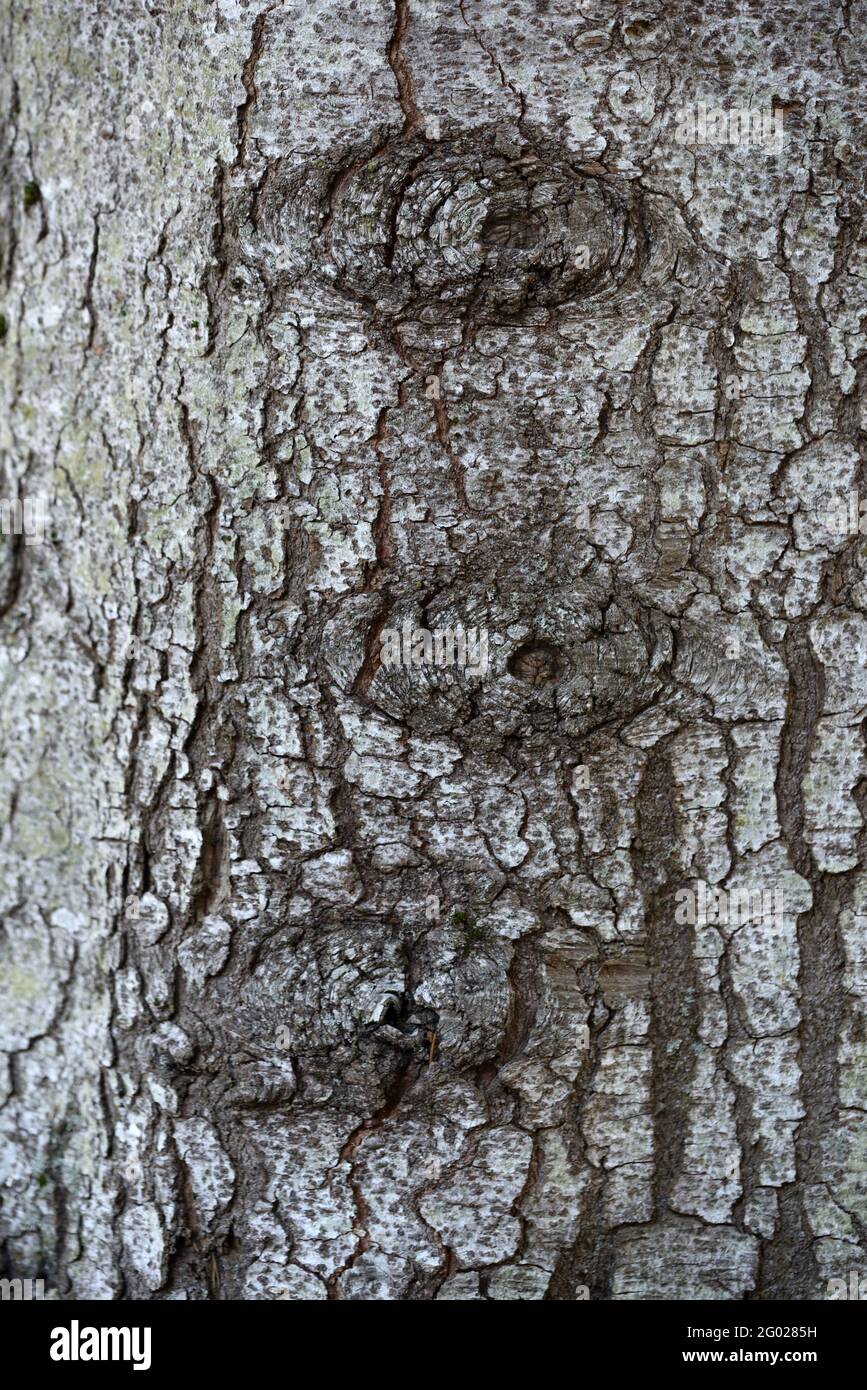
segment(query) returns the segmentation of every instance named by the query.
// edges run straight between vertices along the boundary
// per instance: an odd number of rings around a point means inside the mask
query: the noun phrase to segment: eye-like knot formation
[[[628,312],[637,302],[643,322],[648,316],[648,296],[665,295],[675,274],[682,295],[693,285],[703,314],[710,282],[725,282],[726,265],[711,262],[671,204],[627,177],[576,160],[556,145],[531,145],[513,130],[483,128],[434,142],[419,137],[393,139],[371,151],[349,153],[336,175],[318,162],[301,166],[286,161],[256,192],[237,229],[239,258],[247,275],[258,275],[280,304],[283,291],[292,304],[323,303],[335,289],[385,325],[409,321],[433,326],[543,324],[559,313]]]
[[[408,311],[441,320],[472,310],[478,320],[508,320],[561,305],[623,272],[634,237],[627,206],[606,181],[574,169],[562,161],[550,162],[529,149],[512,156],[466,148],[457,140],[430,147],[413,142],[379,153],[354,171],[338,190],[324,240],[336,282],[349,294],[368,302],[382,315],[397,317]]]
[[[421,734],[449,731],[456,737],[470,736],[474,747],[497,744],[506,736],[517,737],[527,746],[544,745],[563,737],[570,741],[604,725],[630,717],[655,699],[669,680],[674,649],[671,620],[630,592],[617,594],[585,578],[562,575],[560,584],[525,564],[523,574],[511,566],[494,581],[451,588],[439,598],[429,598],[423,609],[412,599],[394,605],[378,635],[407,633],[402,645],[395,639],[395,660],[381,659],[366,692],[367,700]],[[448,640],[451,634],[466,634],[465,648]]]

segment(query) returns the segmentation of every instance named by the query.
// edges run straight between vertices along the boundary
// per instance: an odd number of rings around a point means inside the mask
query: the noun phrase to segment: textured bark
[[[2,495],[47,494],[51,533],[42,547],[4,540],[1,555],[0,1160],[5,1274],[45,1278],[59,1297],[157,1299],[825,1299],[831,1279],[867,1272],[865,718],[864,540],[829,526],[830,509],[862,486],[867,251],[863,223],[867,4],[385,0],[2,0]],[[381,637],[404,624],[487,629],[490,671],[382,665]],[[702,103],[782,114],[783,148],[678,142],[677,109]],[[782,892],[784,912],[742,925],[679,922],[676,895],[700,883]]]

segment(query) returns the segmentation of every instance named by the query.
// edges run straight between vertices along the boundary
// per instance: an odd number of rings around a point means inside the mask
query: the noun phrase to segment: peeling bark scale
[[[2,0],[0,422],[0,899],[0,1272],[74,1299],[411,1300],[823,1300],[867,1266],[867,886],[865,847],[867,238],[864,221],[866,0],[271,0]]]

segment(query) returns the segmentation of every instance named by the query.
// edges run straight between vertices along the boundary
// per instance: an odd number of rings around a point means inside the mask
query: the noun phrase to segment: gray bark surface
[[[867,946],[864,538],[829,525],[832,509],[862,488],[867,297],[864,177],[867,4],[477,0],[5,0],[1,9],[0,496],[47,495],[51,524],[43,546],[0,540],[0,1230],[5,1274],[44,1278],[57,1297],[81,1299],[824,1299],[831,1280],[867,1270]],[[490,671],[383,666],[380,639],[407,621],[413,628],[484,627],[490,640]],[[681,144],[676,112],[698,104],[775,110],[786,131],[781,148]],[[678,921],[678,894],[700,883],[782,894],[783,912],[744,924]]]

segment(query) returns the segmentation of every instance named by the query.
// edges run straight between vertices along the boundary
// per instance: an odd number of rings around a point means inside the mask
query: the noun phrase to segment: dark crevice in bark
[[[672,774],[666,739],[653,748],[643,773],[636,800],[637,832],[631,855],[645,904],[646,942],[653,1022],[652,1037],[653,1058],[651,1093],[654,1137],[654,1206],[658,1218],[671,1208],[673,1188],[682,1168],[690,1089],[695,1067],[694,1041],[699,1025],[696,972],[692,954],[692,932],[675,922],[673,893],[680,883],[681,873],[677,857],[677,825],[671,797]]]
[[[398,97],[404,117],[403,136],[407,138],[414,134],[421,120],[420,113],[415,102],[412,75],[405,57],[402,47],[410,22],[410,16],[408,0],[395,0],[395,26],[387,48],[388,60],[394,74],[398,90]]]
[[[809,767],[825,693],[824,672],[812,648],[806,623],[792,625],[783,646],[790,684],[787,713],[781,741],[776,788],[777,814],[794,869],[813,886],[813,907],[798,916],[797,930],[799,954],[801,1091],[805,1112],[794,1143],[799,1184],[821,1178],[821,1144],[835,1118],[838,1100],[837,1030],[842,1016],[842,974],[844,959],[836,921],[840,892],[833,880],[818,873],[805,833],[803,784]],[[779,1297],[783,1288],[790,1298],[809,1298],[818,1276],[798,1188],[790,1186],[780,1197],[780,1229],[763,1250],[761,1297]]]

